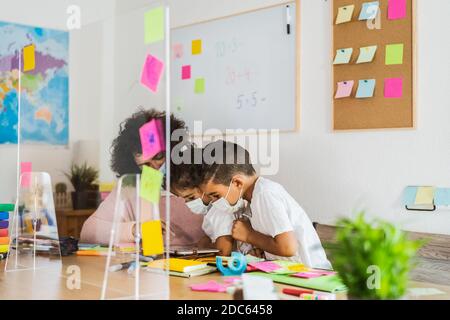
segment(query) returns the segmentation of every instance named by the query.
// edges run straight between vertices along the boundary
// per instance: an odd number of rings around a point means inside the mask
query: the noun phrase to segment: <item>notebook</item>
[[[198,270],[203,269],[208,267],[206,263],[184,259],[170,258],[169,261],[169,271],[172,271],[184,273],[192,272]],[[167,264],[167,259],[159,259],[161,260],[156,260],[148,263],[148,267],[154,269],[165,269]]]
[[[203,248],[183,247],[171,247],[169,251],[170,254],[175,255],[182,256],[193,255],[212,254],[217,253],[220,251],[218,249],[210,248]]]
[[[183,272],[169,271],[169,275],[187,278],[193,277],[200,276],[212,273],[218,270],[217,269],[216,267],[206,266],[208,267],[204,268],[190,272]]]

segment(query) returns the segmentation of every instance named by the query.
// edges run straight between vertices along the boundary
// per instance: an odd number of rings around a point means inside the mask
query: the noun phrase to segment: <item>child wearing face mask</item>
[[[297,261],[309,267],[328,269],[332,268],[310,219],[299,205],[287,192],[281,185],[268,179],[258,176],[251,163],[248,151],[236,144],[222,141],[217,141],[205,147],[210,151],[211,158],[204,160],[208,164],[203,167],[203,182],[200,187],[212,201],[212,207],[223,212],[233,215],[244,200],[249,203],[248,209],[243,211],[240,215],[249,217],[249,222],[241,218],[233,223],[232,236],[235,240],[244,242],[264,250],[266,258],[270,260],[286,260]]]

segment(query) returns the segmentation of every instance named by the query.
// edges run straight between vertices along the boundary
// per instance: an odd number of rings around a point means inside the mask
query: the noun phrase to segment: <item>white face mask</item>
[[[166,176],[166,163],[165,161],[159,169],[160,172],[165,176]]]
[[[202,215],[206,215],[208,211],[209,207],[210,206],[205,205],[202,200],[201,198],[197,198],[197,199],[190,201],[186,203],[187,207],[195,214]]]
[[[237,211],[241,209],[245,204],[243,199],[242,198],[242,188],[241,190],[238,201],[237,200],[236,204],[232,205],[226,199],[228,196],[231,189],[232,182],[231,182],[227,192],[226,196],[219,199],[212,204],[212,206],[216,208],[216,209],[226,213],[233,214]]]

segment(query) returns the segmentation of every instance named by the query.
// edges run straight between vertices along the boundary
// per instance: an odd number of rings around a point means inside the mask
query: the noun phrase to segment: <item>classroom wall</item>
[[[37,1],[25,0],[16,0],[1,8],[0,13],[0,20],[5,21],[62,30],[66,30],[67,7],[72,4],[79,4],[82,9],[82,29],[71,32],[70,37],[69,66],[70,70],[69,107],[70,117],[69,146],[51,146],[25,145],[21,146],[21,161],[31,161],[33,165],[33,170],[49,172],[52,178],[53,184],[62,181],[66,182],[71,187],[62,172],[68,170],[72,161],[76,141],[87,140],[99,141],[99,131],[98,120],[100,115],[101,91],[98,87],[102,80],[102,42],[98,40],[103,38],[102,21],[107,14],[110,0],[98,0],[94,1],[80,0],[41,0]],[[0,145],[0,202],[6,202],[13,201],[16,196],[16,175],[17,145]],[[98,158],[99,154],[89,155],[89,159]]]
[[[305,209],[312,219],[321,223],[333,224],[338,216],[351,216],[360,209],[367,209],[368,214],[394,222],[406,230],[450,234],[450,210],[440,210],[434,213],[409,213],[402,209],[401,194],[406,185],[421,185],[450,186],[450,104],[447,95],[450,78],[450,63],[447,57],[450,47],[450,43],[444,40],[450,29],[446,16],[450,9],[450,0],[417,0],[417,7],[417,126],[416,130],[339,133],[332,133],[332,107],[331,102],[333,91],[330,56],[331,48],[331,1],[317,0],[301,0],[301,84],[301,130],[297,133],[280,135],[280,171],[273,179],[283,184]],[[274,0],[177,0],[171,1],[173,26],[182,25],[280,3]]]

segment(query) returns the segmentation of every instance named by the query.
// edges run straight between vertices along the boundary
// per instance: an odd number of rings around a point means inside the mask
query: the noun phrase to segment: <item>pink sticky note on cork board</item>
[[[191,79],[191,67],[190,65],[186,65],[182,67],[182,80],[186,80]]]
[[[141,77],[141,84],[148,88],[153,92],[157,92],[158,86],[160,82],[163,72],[164,67],[164,63],[157,58],[149,54],[146,59],[142,72]]]
[[[403,79],[401,78],[386,78],[385,81],[385,87],[384,94],[386,98],[401,98],[403,95]]]
[[[177,43],[173,45],[173,51],[175,60],[176,59],[181,59],[183,57],[184,51],[183,45],[181,43]]]
[[[336,92],[335,99],[350,97],[351,95],[354,84],[354,81],[352,80],[348,80],[350,81],[346,81],[338,82],[338,87]]]
[[[144,125],[140,129],[140,137],[142,149],[142,155],[144,159],[148,160],[152,158],[159,153],[165,151],[165,137],[164,133],[163,126],[161,119],[153,119],[153,120]]]
[[[24,188],[30,187],[31,181],[31,174],[27,174],[22,176],[22,174],[27,173],[31,173],[32,171],[32,163],[30,162],[21,162],[20,165],[21,183],[21,187],[26,187]]]
[[[407,0],[389,0],[388,5],[388,19],[391,20],[404,19],[406,16]]]

